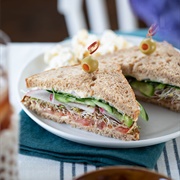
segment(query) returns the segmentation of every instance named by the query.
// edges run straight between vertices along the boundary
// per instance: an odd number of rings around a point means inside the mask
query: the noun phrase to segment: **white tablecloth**
[[[42,180],[70,180],[74,177],[82,174],[96,169],[96,167],[89,165],[79,164],[65,163],[34,157],[19,155],[19,164],[20,180],[37,180],[35,179]],[[9,60],[10,90],[10,95],[11,101],[17,113],[20,112],[21,108],[20,103],[18,97],[17,85],[20,74],[26,63],[28,62],[54,45],[56,43],[11,43],[10,46]],[[163,152],[160,157],[154,170],[173,178],[175,180],[180,180],[180,137],[167,142]]]

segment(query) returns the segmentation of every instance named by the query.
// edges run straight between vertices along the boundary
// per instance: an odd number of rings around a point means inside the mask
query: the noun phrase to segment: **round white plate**
[[[45,129],[54,134],[58,136],[75,142],[94,146],[114,148],[127,148],[142,147],[162,143],[177,137],[180,136],[180,113],[173,112],[164,108],[154,105],[141,102],[147,112],[149,116],[149,121],[147,122],[140,119],[138,120],[138,124],[140,127],[140,141],[123,141],[111,138],[105,137],[88,132],[79,129],[73,128],[69,125],[63,124],[59,124],[49,120],[44,119],[36,115],[36,114],[29,110],[22,104],[21,105],[24,111],[38,124]],[[18,84],[19,102],[24,95],[23,91],[27,91],[25,83],[25,78],[33,74],[38,73],[44,70],[47,66],[43,60],[43,53],[29,62],[28,62],[22,71]],[[136,44],[140,42],[142,38],[131,36],[126,36],[124,37]]]

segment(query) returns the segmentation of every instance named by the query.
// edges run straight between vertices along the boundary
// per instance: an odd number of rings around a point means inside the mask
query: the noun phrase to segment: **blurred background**
[[[66,20],[65,16],[63,12],[58,11],[58,1],[56,0],[0,0],[0,28],[10,36],[12,42],[57,42],[61,41],[69,36],[68,29],[66,25]],[[108,15],[109,25],[110,29],[114,30],[118,30],[118,22],[116,2],[115,0],[104,0],[104,1]],[[87,28],[90,29],[90,23],[88,18],[87,7],[87,0],[82,0],[82,9],[85,16],[85,20],[87,21]],[[146,28],[147,26],[142,19],[135,17],[137,22],[137,28]],[[73,7],[69,0],[65,0],[68,2],[72,13]],[[128,19],[126,19],[126,20],[128,24]]]

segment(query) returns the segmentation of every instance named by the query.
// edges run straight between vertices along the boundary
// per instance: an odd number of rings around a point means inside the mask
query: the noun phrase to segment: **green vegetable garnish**
[[[138,90],[143,94],[149,97],[153,96],[154,92],[154,89],[153,85],[150,84],[145,82],[139,81],[132,81],[130,84],[133,88]]]
[[[48,92],[53,93],[56,100],[60,101],[61,102],[66,103],[71,102],[78,103],[91,106],[93,107],[97,106],[103,109],[108,112],[108,113],[112,115],[121,122],[123,122],[127,127],[131,127],[131,126],[133,123],[133,119],[124,114],[121,114],[121,113],[117,111],[117,109],[111,106],[107,103],[101,100],[97,100],[97,99],[91,97],[87,98],[79,98],[71,94],[58,92],[48,90]],[[148,116],[144,108],[139,104],[140,105],[140,109],[141,111],[140,115],[144,120],[148,120]]]
[[[92,100],[96,105],[104,109],[108,112],[112,114],[113,113],[112,108],[111,106],[105,103],[101,102],[97,100]]]
[[[144,120],[148,121],[149,119],[147,112],[145,110],[142,105],[138,102],[138,103],[140,107],[140,117]]]

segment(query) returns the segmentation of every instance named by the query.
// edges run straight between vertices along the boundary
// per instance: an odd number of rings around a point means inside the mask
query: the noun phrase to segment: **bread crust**
[[[38,74],[33,75],[30,77],[26,78],[26,82],[27,88],[33,88],[35,87],[41,89],[46,89],[69,93],[74,94],[80,98],[93,97],[104,100],[114,107],[119,111],[126,114],[135,120],[137,120],[140,112],[139,106],[135,98],[134,92],[122,73],[121,68],[117,65],[112,66],[112,64],[101,63],[101,64],[98,70],[92,73],[87,73],[83,71],[80,65],[61,67],[60,68],[42,72]]]

